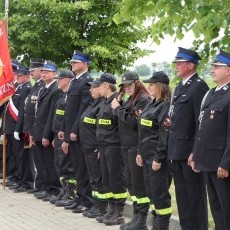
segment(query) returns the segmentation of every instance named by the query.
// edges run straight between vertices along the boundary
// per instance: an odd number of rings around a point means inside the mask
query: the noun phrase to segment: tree
[[[169,77],[170,78],[176,77],[175,76],[175,72],[171,65],[171,63],[167,62],[153,62],[151,65],[154,72],[157,71],[164,71]]]
[[[135,67],[135,73],[136,71],[138,75],[141,76],[149,76],[151,74],[151,70],[150,67],[145,64],[140,65]]]
[[[120,10],[114,17],[114,21],[118,24],[132,22],[140,26],[147,20],[151,20],[151,34],[154,41],[159,44],[161,39],[167,34],[179,39],[182,39],[186,31],[192,30],[197,39],[193,43],[195,49],[202,51],[205,57],[208,58],[209,54],[214,55],[216,52],[216,48],[222,48],[229,51],[229,39],[230,27],[229,0],[223,0],[219,1],[213,0],[201,0],[197,1],[185,0],[136,0],[135,2],[132,0],[123,0],[120,4]]]
[[[102,0],[98,1],[92,0],[85,1],[77,0],[10,0],[9,23],[9,40],[11,48],[11,52],[13,57],[24,54],[27,61],[32,57],[41,57],[47,60],[51,60],[62,67],[66,66],[73,53],[74,48],[91,54],[93,58],[92,68],[113,73],[117,72],[121,72],[138,58],[147,54],[147,50],[142,50],[135,45],[139,41],[145,41],[149,33],[144,28],[136,27],[132,22],[127,22],[117,25],[113,22],[113,16],[119,9],[119,4],[122,0]],[[1,0],[0,7],[3,13],[4,4]]]

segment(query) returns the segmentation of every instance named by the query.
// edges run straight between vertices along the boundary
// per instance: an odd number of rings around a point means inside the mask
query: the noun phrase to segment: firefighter
[[[86,84],[91,85],[90,92],[92,96],[92,100],[90,104],[83,113],[80,120],[79,128],[80,132],[79,136],[82,149],[84,154],[88,172],[90,179],[90,183],[92,190],[93,205],[90,209],[83,212],[83,215],[90,218],[96,218],[97,216],[101,216],[106,213],[107,201],[102,189],[102,180],[100,166],[99,156],[98,143],[96,137],[96,127],[97,127],[96,123],[97,115],[103,103],[104,99],[100,95],[99,83],[98,79],[93,81]]]
[[[214,221],[216,230],[230,230],[230,204],[229,200],[230,182],[229,172],[230,166],[230,147],[229,145],[230,111],[230,53],[222,50],[220,52],[216,57],[212,65],[211,73],[213,81],[218,85],[209,91],[204,98],[201,106],[199,131],[196,138],[194,152],[194,159],[190,159],[190,165],[195,162],[195,174],[199,171],[204,173],[206,183],[209,197],[210,206]]]
[[[143,167],[138,166],[136,163],[136,157],[138,150],[138,139],[137,118],[141,112],[148,103],[150,99],[148,92],[143,84],[139,81],[139,77],[136,72],[129,71],[123,75],[123,80],[120,86],[121,90],[120,96],[125,92],[129,97],[127,101],[122,105],[122,101],[120,101],[120,98],[114,98],[112,102],[112,108],[114,112],[118,119],[120,137],[123,150],[123,154],[125,174],[126,182],[129,193],[133,202],[133,210],[134,212],[132,220],[129,222],[120,226],[120,229],[132,230],[136,230],[147,229],[146,220],[149,208],[149,204],[150,200],[147,196],[145,188],[143,171]]]
[[[58,133],[60,129],[65,111],[65,99],[68,88],[74,76],[73,72],[67,69],[61,71],[59,75],[53,78],[58,80],[58,89],[62,91],[62,95],[57,101],[55,106],[55,110],[52,125],[52,130],[54,134],[53,147],[54,145],[54,165],[59,177],[61,186],[61,191],[57,196],[50,199],[50,203],[54,204],[59,207],[63,207],[72,204],[74,199],[76,195],[76,181],[74,177],[74,171],[70,156],[68,149],[68,144],[58,138]],[[66,146],[65,152],[61,147],[64,142]]]
[[[169,230],[169,222],[172,211],[171,204],[171,197],[169,190],[172,178],[172,173],[170,163],[167,159],[167,140],[170,123],[168,116],[168,112],[170,104],[170,100],[171,92],[169,86],[169,77],[162,71],[152,73],[152,77],[144,82],[149,83],[148,90],[150,94],[154,99],[145,107],[138,120],[138,131],[140,154],[137,155],[137,164],[144,167],[144,176],[146,189],[151,202],[151,205],[153,217],[153,230]]]
[[[197,75],[197,67],[201,58],[194,50],[179,47],[179,50],[173,62],[175,65],[177,77],[183,80],[175,88],[171,102],[169,114],[171,121],[168,143],[168,159],[171,160],[173,173],[177,204],[180,224],[183,230],[208,230],[208,221],[207,204],[205,182],[202,174],[195,173],[187,164],[188,159],[194,148],[195,136],[198,130],[199,123],[198,118],[200,111],[200,107],[202,99],[208,90],[207,84]]]
[[[118,126],[118,120],[111,107],[111,103],[114,98],[117,97],[116,86],[116,79],[113,74],[107,73],[103,73],[100,77],[99,82],[100,80],[100,93],[102,97],[105,97],[105,101],[98,114],[97,119],[97,130],[96,134],[99,145],[100,151],[100,161],[102,177],[102,181],[104,192],[108,201],[108,207],[107,212],[105,215],[97,217],[96,220],[107,225],[119,225],[124,223],[124,218],[123,213],[124,209],[125,201],[127,197],[127,193],[125,183],[124,173],[122,152]]]

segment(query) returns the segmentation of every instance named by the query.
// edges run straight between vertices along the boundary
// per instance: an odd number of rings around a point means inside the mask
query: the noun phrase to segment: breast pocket
[[[211,120],[214,120],[220,116],[220,119],[223,115],[222,116],[224,109],[224,105],[218,104],[217,105],[213,105],[210,109],[209,107],[209,113],[208,115]]]
[[[188,96],[184,96],[182,95],[179,100],[179,103],[185,103],[189,101],[189,97]]]

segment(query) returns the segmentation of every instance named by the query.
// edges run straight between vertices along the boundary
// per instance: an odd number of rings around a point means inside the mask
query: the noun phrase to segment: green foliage
[[[140,76],[149,76],[151,74],[151,70],[149,66],[145,64],[140,65],[135,67],[135,72]]]
[[[92,68],[102,71],[122,73],[127,66],[129,66],[138,58],[146,55],[148,51],[142,50],[135,45],[139,41],[145,41],[148,36],[148,31],[144,28],[138,27],[132,22],[125,22],[118,25],[113,22],[113,16],[119,9],[120,0],[110,0],[112,1],[102,0],[98,1],[94,0],[83,1],[79,0],[10,0],[9,23],[9,40],[13,58],[24,53],[28,63],[30,57],[41,57],[45,59],[53,61],[62,67],[66,67],[66,64],[71,57],[75,49],[90,53],[93,57]]]
[[[147,19],[152,19],[151,28],[151,34],[155,43],[159,44],[161,39],[167,34],[174,36],[175,38],[182,39],[186,31],[192,30],[196,36],[196,40],[193,42],[194,48],[195,48],[203,52],[207,59],[210,54],[213,56],[217,48],[221,48],[230,51],[229,44],[230,27],[229,0],[223,0],[219,1],[215,0],[201,0],[197,1],[185,0],[135,0],[135,4],[133,0],[122,0],[120,11],[114,16],[114,21],[118,24],[126,22],[134,22],[141,26]],[[219,37],[220,33],[224,36]]]
[[[157,71],[163,71],[170,77],[168,78],[173,78],[175,76],[175,72],[174,68],[173,68],[171,63],[167,62],[153,62],[151,65],[154,72]]]

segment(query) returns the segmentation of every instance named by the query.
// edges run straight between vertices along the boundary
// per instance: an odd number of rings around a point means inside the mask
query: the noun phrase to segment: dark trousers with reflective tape
[[[81,149],[80,142],[78,141],[70,141],[69,144],[69,149],[71,161],[72,162],[75,176],[76,181],[77,179],[77,184],[78,194],[80,198],[80,203],[85,206],[89,206],[92,205],[92,193],[91,186],[90,186],[88,173],[84,155]]]
[[[73,166],[71,160],[70,154],[69,153],[65,154],[64,153],[61,147],[62,143],[63,143],[62,141],[58,139],[57,134],[54,139],[54,165],[59,177],[64,177],[65,180],[67,180],[75,178],[75,176]]]
[[[207,186],[208,193],[211,210],[215,224],[215,230],[229,230],[230,228],[230,200],[229,196],[230,188],[230,178],[220,179],[217,176],[216,172],[205,172],[204,175],[205,175],[205,179]]]
[[[207,200],[205,184],[203,174],[196,173],[187,165],[187,160],[173,160],[172,165],[174,180],[178,210],[181,228],[184,230],[207,230],[208,228]]]
[[[169,192],[170,184],[171,186],[172,176],[172,171],[169,162],[165,161],[163,161],[160,170],[156,171],[152,171],[152,162],[144,162],[144,178],[146,189],[148,196],[149,197],[151,202],[151,206],[154,207],[156,214],[161,215],[159,216],[167,215],[171,215],[172,210],[171,205],[171,196]]]
[[[102,177],[102,182],[104,190],[104,193],[108,194],[111,193],[113,194],[113,199],[112,197],[113,202],[121,206],[125,205],[126,196],[124,195],[126,192],[126,186],[124,172],[124,167],[123,160],[122,151],[121,147],[117,146],[119,147],[108,147],[100,149],[100,161]]]
[[[143,167],[138,166],[136,163],[137,149],[135,148],[123,148],[124,169],[126,182],[127,187],[130,195],[133,201],[134,214],[135,213],[139,213],[143,215],[147,215],[149,207],[149,199],[146,192],[144,180],[144,176]]]
[[[102,179],[101,174],[99,154],[97,149],[83,149],[83,151],[85,158],[87,168],[89,176],[91,186],[93,194],[92,194],[94,198],[100,198],[96,196],[97,193],[101,193],[100,194],[103,192],[102,187]]]

